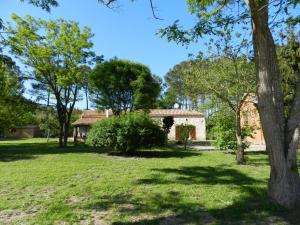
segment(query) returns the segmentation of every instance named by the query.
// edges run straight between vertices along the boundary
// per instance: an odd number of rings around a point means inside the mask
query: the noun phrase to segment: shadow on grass
[[[0,161],[5,162],[15,161],[20,160],[26,160],[33,159],[39,155],[54,154],[80,153],[99,152],[99,150],[97,149],[91,148],[86,146],[82,144],[75,146],[72,144],[65,148],[60,148],[58,147],[58,143],[54,142],[52,142],[46,143],[46,140],[45,143],[38,142],[39,143],[14,143],[14,141],[11,145],[10,143],[5,143],[0,145]]]
[[[124,153],[120,152],[108,152],[108,155],[115,156],[121,156],[126,158],[129,157],[148,158],[183,158],[188,157],[197,156],[201,155],[201,153],[196,151],[179,149],[179,148],[168,146],[170,147],[163,147],[159,149],[140,150],[135,152]]]
[[[136,225],[140,224],[151,225],[163,224],[167,225],[190,224],[209,224],[215,219],[202,209],[200,204],[184,201],[184,199],[180,192],[174,191],[169,191],[164,193],[154,193],[148,194],[142,197],[133,197],[132,195],[124,194],[119,194],[112,196],[103,196],[100,201],[89,206],[92,209],[102,213],[105,212],[109,212],[113,209],[117,211],[118,218],[110,223],[114,225]],[[124,218],[130,218],[129,221],[124,220]]]
[[[28,160],[33,159],[39,155],[56,154],[81,153],[94,153],[105,154],[111,156],[116,156],[128,158],[130,157],[149,158],[170,158],[174,157],[177,158],[181,158],[195,156],[199,155],[201,153],[190,151],[185,151],[171,146],[158,149],[142,150],[131,153],[126,153],[116,152],[105,149],[97,148],[93,148],[81,143],[75,146],[71,143],[68,147],[64,148],[59,148],[57,142],[52,142],[46,143],[46,139],[45,142],[32,143],[12,142],[13,143],[6,142],[0,145],[0,161],[5,162],[15,161],[20,160]],[[11,140],[16,140],[15,138]]]
[[[230,186],[232,192],[237,192],[241,194],[229,205],[227,204],[216,205],[208,209],[192,198],[187,198],[186,193],[181,193],[178,191],[168,191],[156,193],[151,191],[144,195],[139,197],[128,194],[122,194],[111,196],[102,196],[99,201],[89,206],[91,209],[102,211],[104,210],[109,211],[114,210],[119,217],[111,224],[116,225],[158,224],[163,225],[204,224],[299,224],[299,217],[300,209],[291,210],[287,210],[273,204],[269,201],[266,195],[266,189],[261,187],[267,182],[255,179],[237,170],[221,166],[217,168],[211,167],[206,167],[195,166],[191,167],[184,167],[177,169],[171,168],[154,170],[158,173],[147,179],[140,179],[135,185],[156,185],[173,184],[190,185],[205,184],[208,193],[211,187],[221,184]],[[171,178],[167,177],[171,174]]]
[[[228,184],[235,185],[239,188],[247,189],[248,185],[253,185],[257,184],[262,183],[262,181],[251,178],[240,172],[234,169],[221,167],[220,165],[217,167],[213,167],[209,166],[203,167],[202,166],[184,167],[173,169],[175,168],[156,169],[152,170],[158,172],[157,174],[153,174],[151,178],[141,179],[136,182],[139,184],[173,184],[171,183],[178,184],[207,184],[211,185],[220,184]],[[172,174],[176,175],[175,179],[161,179],[165,176],[161,176],[162,172],[169,175]]]

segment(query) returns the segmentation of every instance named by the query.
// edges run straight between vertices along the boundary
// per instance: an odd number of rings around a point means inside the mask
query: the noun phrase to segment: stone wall
[[[175,140],[176,138],[176,133],[175,129],[176,125],[186,124],[190,124],[195,126],[196,128],[196,140],[206,140],[206,134],[205,119],[204,117],[198,118],[191,117],[193,118],[185,117],[174,117],[174,125],[172,126],[169,134],[168,137],[169,140]]]

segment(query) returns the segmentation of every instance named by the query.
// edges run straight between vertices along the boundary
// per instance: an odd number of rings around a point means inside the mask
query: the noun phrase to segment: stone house
[[[255,105],[257,101],[256,99],[256,95],[254,94],[250,94],[247,98],[242,107],[242,111],[241,122],[242,125],[246,125],[250,126],[253,130],[252,134],[252,137],[247,137],[246,141],[253,145],[265,145],[265,141],[263,133],[261,126],[260,117],[257,109]]]
[[[152,109],[149,113],[150,117],[162,123],[162,121],[165,117],[169,116],[173,117],[174,121],[174,125],[172,126],[168,135],[168,140],[179,140],[180,137],[179,132],[178,125],[185,124],[189,124],[194,126],[191,132],[190,140],[197,140],[201,141],[206,140],[206,133],[205,118],[204,113],[199,112],[191,110],[171,109]],[[113,115],[111,111],[107,110],[102,112],[99,112],[91,110],[85,110],[79,119],[73,123],[74,127],[74,140],[81,139],[85,139],[90,128],[96,121],[106,118]]]

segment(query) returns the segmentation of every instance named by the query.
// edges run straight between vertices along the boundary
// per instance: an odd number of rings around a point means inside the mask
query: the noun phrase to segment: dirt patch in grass
[[[80,225],[107,225],[111,224],[107,222],[111,217],[112,213],[111,210],[102,210],[94,209],[96,210],[92,210],[92,211],[89,216],[89,217],[85,219],[80,221]]]
[[[74,196],[70,196],[65,199],[65,200],[67,204],[76,204],[82,201],[84,199],[82,197]]]
[[[8,210],[4,210],[0,211],[0,224],[6,224],[4,225],[19,223],[23,225],[28,224],[26,221],[35,216],[37,212],[38,211],[34,209],[26,211],[27,212],[16,209],[13,210],[9,209]]]

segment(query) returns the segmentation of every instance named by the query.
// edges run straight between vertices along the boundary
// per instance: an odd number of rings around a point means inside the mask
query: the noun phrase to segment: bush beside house
[[[161,127],[145,113],[130,113],[119,116],[115,116],[96,122],[92,127],[88,135],[86,143],[91,146],[109,148],[115,150],[115,151],[130,152],[143,148],[148,148],[160,146],[164,145],[166,142],[166,137],[165,133]]]

